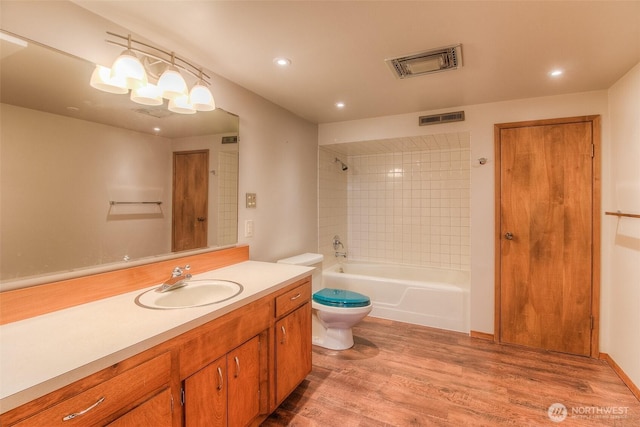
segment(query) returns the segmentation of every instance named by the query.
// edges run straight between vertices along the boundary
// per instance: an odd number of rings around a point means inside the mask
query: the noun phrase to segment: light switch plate
[[[253,237],[254,231],[254,224],[253,220],[245,220],[245,237]]]
[[[256,208],[257,206],[256,197],[256,193],[246,193],[246,207],[249,208]]]

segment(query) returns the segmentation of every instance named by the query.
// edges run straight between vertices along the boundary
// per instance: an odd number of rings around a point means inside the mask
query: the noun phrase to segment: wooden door
[[[307,303],[302,306],[277,322],[275,326],[276,346],[276,403],[280,404],[311,371],[312,358],[311,325],[311,305]]]
[[[503,342],[581,355],[590,355],[597,350],[597,334],[592,333],[599,299],[597,294],[599,263],[599,186],[599,173],[594,157],[599,147],[599,117],[585,117],[566,119],[496,125],[496,223],[496,325],[499,341]]]
[[[191,376],[186,379],[184,385],[185,399],[184,406],[185,426],[190,427],[227,427],[227,357],[223,356]]]
[[[173,200],[172,241],[172,251],[179,251],[207,247],[208,224],[207,220],[208,214],[208,184],[209,180],[208,169],[209,150],[197,150],[199,151],[175,152],[173,159]]]
[[[260,342],[257,336],[241,346],[229,353],[227,357],[228,363],[228,426],[243,426],[247,425],[260,414]]]

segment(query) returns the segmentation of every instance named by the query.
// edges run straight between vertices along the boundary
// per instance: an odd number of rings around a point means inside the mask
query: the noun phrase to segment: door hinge
[[[595,156],[595,145],[593,144],[591,144],[591,157],[594,158]]]
[[[180,390],[181,396],[181,405],[184,406],[185,404],[185,392],[184,388],[181,388],[181,392]]]

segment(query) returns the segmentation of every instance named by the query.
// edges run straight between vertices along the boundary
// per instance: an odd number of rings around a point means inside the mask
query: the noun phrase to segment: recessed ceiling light
[[[343,102],[338,102],[334,105],[338,108],[341,109],[345,107],[345,103]]]
[[[154,127],[153,130],[155,132],[160,132],[161,130],[161,128],[159,127]]]
[[[556,70],[552,70],[549,74],[550,76],[555,77],[561,76],[563,73],[563,71],[559,69],[554,69]]]
[[[277,57],[279,58],[276,58],[272,61],[277,65],[283,67],[289,66],[291,64],[291,60],[287,58],[281,57]]]

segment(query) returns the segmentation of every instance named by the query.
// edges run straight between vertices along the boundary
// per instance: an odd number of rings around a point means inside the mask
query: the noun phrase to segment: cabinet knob
[[[513,233],[509,232],[505,233],[504,237],[508,240],[513,240],[514,236]]]

